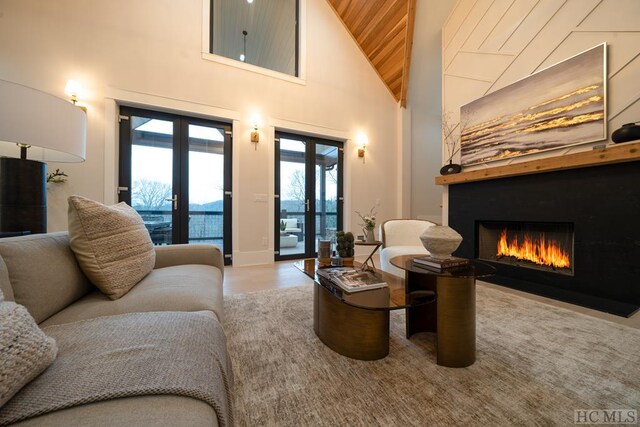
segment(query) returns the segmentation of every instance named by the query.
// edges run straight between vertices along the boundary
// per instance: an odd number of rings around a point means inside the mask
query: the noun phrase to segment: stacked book
[[[351,268],[329,268],[325,269],[318,269],[317,273],[320,278],[324,279],[337,286],[348,293],[358,292],[368,290],[383,288],[389,285],[386,282],[379,278],[369,271],[362,271]]]
[[[453,268],[465,266],[469,264],[469,259],[457,257],[452,257],[445,259],[437,259],[427,255],[425,256],[417,257],[413,259],[414,266],[425,268],[438,271],[441,271]]]

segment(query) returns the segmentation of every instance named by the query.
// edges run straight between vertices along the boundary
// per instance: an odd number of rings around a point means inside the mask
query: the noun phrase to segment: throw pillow
[[[0,302],[0,380],[0,408],[12,398],[18,391],[52,364],[57,354],[57,347],[54,339],[48,337],[40,330],[35,321],[28,312],[26,308],[13,302]]]
[[[81,268],[91,282],[112,300],[118,299],[125,294],[152,270],[155,264],[155,251],[149,234],[140,215],[132,208],[123,202],[110,206],[79,196],[71,196],[68,200],[68,222],[70,245]]]

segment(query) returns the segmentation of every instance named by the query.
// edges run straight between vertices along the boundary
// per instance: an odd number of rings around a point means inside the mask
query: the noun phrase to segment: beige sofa
[[[222,320],[223,312],[223,257],[218,247],[211,245],[177,245],[156,247],[156,262],[154,270],[120,299],[113,301],[96,289],[81,271],[70,248],[67,233],[53,233],[0,239],[0,287],[6,299],[24,305],[41,327],[70,324],[82,320],[129,313],[150,312],[196,312]],[[23,421],[19,425],[206,425],[218,425],[216,411],[204,401],[173,395],[152,395],[148,396],[127,397],[86,404],[53,412]]]

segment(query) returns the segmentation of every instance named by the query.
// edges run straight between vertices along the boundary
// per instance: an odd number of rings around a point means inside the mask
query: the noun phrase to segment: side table
[[[405,289],[410,294],[422,290],[428,290],[436,293],[437,300],[435,304],[418,307],[410,307],[406,309],[406,338],[418,332],[436,332],[437,365],[456,368],[470,366],[476,361],[476,327],[475,284],[476,278],[491,276],[495,273],[495,268],[487,264],[473,260],[467,265],[441,271],[427,269],[414,264],[413,259],[421,254],[403,255],[390,259],[391,264],[405,271]]]
[[[362,264],[361,270],[367,270],[376,271],[375,264],[372,257],[378,250],[382,246],[382,241],[367,242],[365,241],[356,241],[353,243],[357,246],[367,246],[374,247],[370,254],[367,258]],[[369,266],[369,260],[372,263]]]

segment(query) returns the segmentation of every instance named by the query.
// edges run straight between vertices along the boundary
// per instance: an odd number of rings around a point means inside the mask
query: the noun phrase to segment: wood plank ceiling
[[[416,0],[327,0],[339,18],[370,62],[395,99],[402,107],[406,107],[406,101],[409,78]]]

